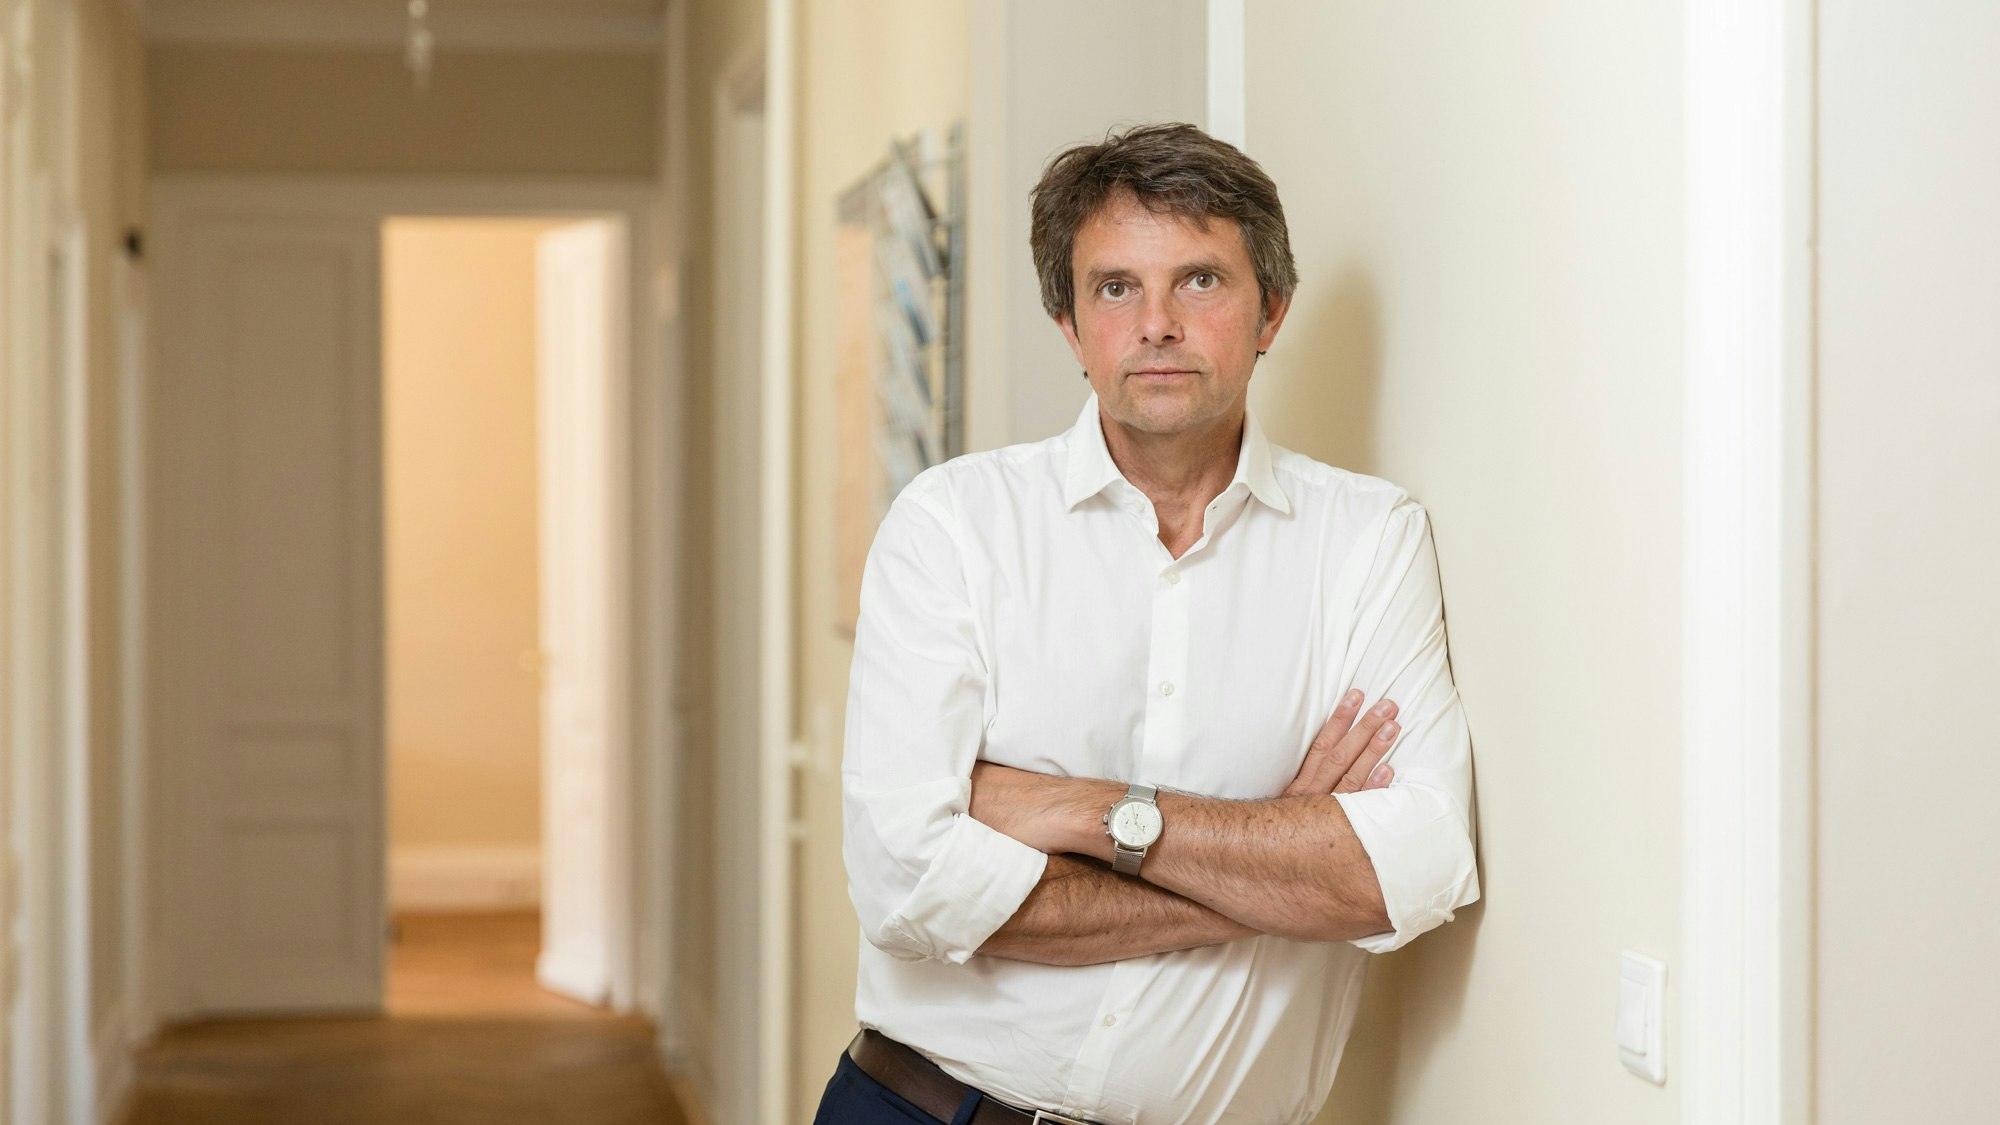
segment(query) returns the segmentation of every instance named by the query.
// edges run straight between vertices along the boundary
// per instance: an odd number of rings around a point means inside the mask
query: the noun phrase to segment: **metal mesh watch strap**
[[[1127,849],[1113,833],[1114,849],[1113,869],[1116,873],[1137,876],[1147,852],[1147,848]],[[1136,783],[1132,783],[1128,788],[1126,799],[1139,799],[1156,804],[1157,787]]]
[[[1114,841],[1114,858],[1112,866],[1114,871],[1120,874],[1136,876],[1139,872],[1146,853],[1144,849],[1134,850],[1125,848]]]

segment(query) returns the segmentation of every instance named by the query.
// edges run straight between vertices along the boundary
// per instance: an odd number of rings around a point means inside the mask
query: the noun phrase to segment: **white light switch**
[[[1663,1026],[1665,1002],[1666,965],[1662,961],[1627,950],[1622,953],[1615,1028],[1621,1059],[1627,1069],[1657,1084],[1664,1084]]]

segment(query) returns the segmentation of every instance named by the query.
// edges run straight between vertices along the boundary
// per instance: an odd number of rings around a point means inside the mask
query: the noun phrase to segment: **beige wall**
[[[1828,0],[1820,5],[1818,391],[1818,1008],[1817,1113],[1823,1125],[1992,1119],[1985,1021],[2000,1004],[2000,975],[1988,960],[2000,937],[1994,894],[2000,820],[1992,811],[2000,774],[1992,717],[1982,708],[2000,674],[2000,537],[1992,514],[2000,467],[2000,320],[2000,209],[2000,8],[1973,0],[1916,7],[1882,0]]]
[[[690,1085],[712,1100],[721,1061],[713,1055],[719,1010],[729,1001],[720,985],[718,937],[710,921],[718,914],[718,807],[716,661],[725,648],[718,632],[729,611],[714,604],[719,569],[711,548],[726,510],[717,502],[729,485],[717,475],[718,442],[733,439],[713,425],[719,411],[713,372],[726,345],[715,330],[719,298],[711,283],[716,274],[713,221],[716,184],[714,95],[725,68],[763,41],[763,4],[741,0],[690,0],[687,10],[687,166],[678,178],[672,169],[661,169],[666,213],[677,203],[670,194],[676,185],[684,188],[690,209],[679,261],[683,297],[681,355],[685,379],[681,413],[687,419],[682,520],[675,536],[681,610],[678,683],[671,686],[681,710],[682,759],[678,765],[674,861],[673,995],[668,1000],[669,1019],[676,1020]],[[675,265],[669,245],[665,264]]]
[[[851,644],[836,632],[831,562],[833,259],[834,199],[882,156],[890,138],[961,119],[966,105],[967,4],[877,0],[871,3],[801,3],[796,34],[799,90],[795,177],[796,269],[779,283],[793,286],[798,399],[794,486],[798,492],[796,618],[799,736],[814,745],[814,764],[801,791],[809,843],[795,851],[793,1048],[785,1119],[808,1119],[840,1050],[853,1033],[853,988],[858,936],[839,856],[838,746]],[[704,545],[723,531],[729,483],[717,479],[719,430],[695,425],[687,451],[684,577],[684,738],[677,912],[682,919],[707,919],[716,910],[717,685],[713,657],[729,647],[719,631],[728,610],[713,601],[722,577]],[[726,343],[715,334],[721,299],[714,289],[715,97],[726,68],[763,41],[763,5],[714,1],[690,6],[689,157],[685,187],[694,207],[685,252],[687,415],[713,421],[721,408],[713,378]],[[678,988],[695,1037],[717,1033],[718,1008],[731,1002],[719,979],[719,937],[695,921],[676,931]],[[697,1073],[692,1084],[709,1090],[723,1075]],[[689,1061],[698,1069],[716,1064],[698,1056]]]
[[[1630,947],[1673,961],[1678,940],[1679,92],[1678,12],[1668,3],[1586,14],[1546,5],[1531,18],[1485,16],[1476,6],[1424,16],[1390,4],[1337,8],[1302,1],[1251,8],[1250,145],[1285,191],[1306,282],[1291,322],[1257,382],[1257,401],[1279,441],[1336,464],[1386,475],[1411,488],[1436,514],[1458,672],[1479,748],[1487,902],[1375,968],[1369,1001],[1326,1120],[1354,1122],[1493,1120],[1670,1121],[1676,1097],[1621,1070],[1609,1032],[1619,950]],[[956,62],[968,14],[871,6],[885,21],[834,20],[807,4],[803,24],[799,271],[801,736],[817,748],[804,811],[811,838],[831,838],[838,825],[836,763],[850,649],[831,629],[830,553],[831,197],[871,161],[890,132],[946,122],[970,95],[948,69],[932,74],[882,37],[910,34],[916,58]],[[809,848],[799,868],[800,999],[793,1098],[804,1116],[850,1023],[854,930],[835,853]],[[1025,375],[1007,371],[1008,387],[970,390],[1002,403]]]
[[[1206,124],[1208,0],[1011,0],[973,5],[970,52],[973,87],[969,128],[968,333],[966,424],[970,450],[1041,439],[1068,429],[1090,391],[1066,343],[1042,309],[1029,246],[1029,194],[1052,155],[1072,145],[1100,140],[1108,129],[1143,122],[1179,121]]]
[[[161,171],[495,173],[653,175],[657,156],[657,62],[653,54],[624,52],[438,52],[428,91],[413,97],[413,78],[396,50],[154,45],[148,73],[153,110],[150,141],[153,166]]]
[[[442,845],[538,844],[540,837],[540,691],[535,672],[522,658],[539,649],[538,470],[536,422],[536,239],[560,220],[404,218],[385,224],[383,241],[388,773],[391,851]]]
[[[123,463],[119,448],[121,265],[125,232],[143,223],[145,197],[143,51],[129,7],[114,0],[83,0],[60,7],[46,0],[0,2],[9,53],[33,64],[32,81],[10,85],[0,199],[8,209],[0,218],[0,386],[32,401],[50,308],[44,242],[50,226],[18,190],[44,179],[63,213],[81,226],[82,323],[83,385],[83,612],[87,622],[84,674],[88,866],[65,873],[86,881],[88,946],[61,951],[62,958],[82,958],[90,976],[86,1026],[80,1040],[93,1042],[134,1014],[124,963],[135,920],[127,911],[122,852],[131,844],[124,808],[122,673],[119,645],[131,611],[121,597]],[[39,727],[15,726],[9,687],[22,682],[46,684],[55,672],[54,655],[32,637],[14,635],[14,581],[32,578],[0,562],[0,631],[11,651],[0,659],[0,710],[9,717],[0,734],[0,820],[11,820],[14,776],[28,754],[47,755],[50,744],[18,745],[12,735]],[[10,527],[27,526],[37,515],[12,509],[9,499],[43,491],[31,479],[7,480],[8,471],[21,466],[6,426],[0,426],[0,506]],[[17,914],[37,872],[11,871],[0,879],[0,958],[17,954]],[[0,1057],[0,1120],[9,1102],[7,1063]],[[17,839],[0,841],[0,867],[15,863]],[[33,556],[34,547],[17,553],[9,543],[10,562]],[[25,983],[17,976],[8,984],[17,1000]]]
[[[796,467],[798,588],[796,625],[800,679],[799,733],[813,748],[800,811],[811,845],[797,850],[794,937],[800,975],[794,1032],[793,1110],[785,1119],[808,1121],[842,1048],[854,1034],[854,993],[859,937],[838,842],[842,831],[839,766],[852,639],[835,626],[839,609],[834,574],[836,319],[835,200],[884,157],[889,141],[930,127],[942,130],[966,116],[969,3],[932,0],[880,0],[861,6],[839,0],[802,4],[802,83],[811,95],[802,100],[797,184],[799,433]]]
[[[1618,5],[1274,1],[1248,6],[1248,149],[1272,173],[1284,197],[1303,279],[1289,320],[1253,383],[1253,403],[1280,444],[1403,484],[1434,514],[1455,675],[1474,735],[1484,899],[1442,929],[1372,963],[1366,998],[1324,1120],[1344,1122],[1668,1122],[1678,1119],[1677,1095],[1623,1071],[1611,1035],[1620,949],[1629,947],[1676,963],[1679,931],[1680,117],[1680,6],[1663,0]]]
[[[129,7],[117,0],[86,0],[78,5],[76,188],[86,233],[88,399],[93,406],[87,424],[88,573],[90,738],[92,1018],[99,1023],[127,1015],[123,958],[127,929],[121,861],[127,833],[122,796],[125,778],[121,757],[120,636],[127,610],[120,596],[121,506],[118,400],[121,366],[119,260],[126,230],[144,226],[146,171],[144,156],[144,51]]]

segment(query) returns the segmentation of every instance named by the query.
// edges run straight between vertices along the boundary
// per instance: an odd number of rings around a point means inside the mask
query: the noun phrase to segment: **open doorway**
[[[629,830],[615,810],[627,757],[619,622],[632,616],[617,569],[623,556],[617,400],[624,333],[622,234],[610,218],[392,217],[382,225],[385,647],[389,946],[384,1003],[390,1015],[581,1014],[629,996]]]
[[[664,534],[677,515],[673,452],[678,374],[658,349],[644,293],[656,190],[650,182],[160,175],[151,180],[156,386],[145,402],[145,733],[148,797],[146,1005],[136,1026],[165,1029],[138,1054],[137,1104],[145,1111],[215,1119],[224,1103],[267,1109],[271,1119],[428,1120],[472,1104],[516,1107],[559,1096],[564,1120],[594,1121],[664,1097],[654,1029],[671,952],[659,860],[671,833],[673,738],[658,696],[633,685],[672,682],[676,585]],[[544,874],[569,869],[550,853],[561,838],[599,849],[601,875],[554,882],[584,890],[606,920],[582,928],[603,952],[605,981],[588,989],[617,1019],[575,1002],[565,1017],[493,1011],[449,1019],[382,1017],[389,991],[390,819],[386,578],[384,223],[404,216],[564,218],[540,236],[533,278],[537,525],[543,524],[544,469],[554,463],[605,476],[604,505],[586,520],[574,512],[579,487],[563,491],[575,543],[608,543],[596,574],[539,587],[591,591],[634,610],[611,617],[596,661],[563,660],[535,619],[548,697],[562,668],[599,690],[602,704],[540,708],[576,727],[599,715],[603,768],[572,772],[597,781],[596,804],[565,803],[540,769],[534,803]],[[598,372],[601,395],[562,458],[542,457],[540,373],[551,362]],[[553,957],[539,917],[492,936],[500,971],[533,996]],[[599,1112],[572,1064],[613,1055]],[[299,1083],[299,1059],[326,1064],[312,1083]],[[384,1058],[408,1081],[378,1082]],[[545,577],[540,533],[527,552]],[[499,331],[491,302],[481,330]],[[544,888],[537,909],[561,909]],[[520,648],[504,654],[522,676]]]

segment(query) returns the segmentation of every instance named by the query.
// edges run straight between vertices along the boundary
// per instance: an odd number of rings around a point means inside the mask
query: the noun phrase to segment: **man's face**
[[[1260,326],[1260,292],[1252,263],[1236,221],[1211,219],[1204,227],[1182,216],[1150,211],[1129,192],[1114,196],[1079,230],[1073,251],[1074,314],[1057,319],[1108,416],[1129,428],[1158,435],[1195,432],[1233,419],[1244,401],[1258,351],[1267,349],[1280,327],[1289,302],[1274,302]]]

